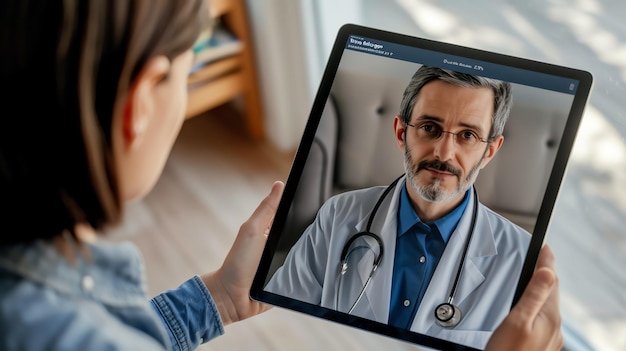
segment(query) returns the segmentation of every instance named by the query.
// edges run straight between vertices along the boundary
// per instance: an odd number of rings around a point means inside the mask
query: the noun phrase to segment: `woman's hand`
[[[274,182],[270,194],[263,200],[249,219],[241,226],[235,241],[221,267],[217,271],[201,276],[210,292],[217,306],[224,325],[239,321],[263,312],[271,307],[260,303],[250,300],[249,293],[253,279],[261,257],[268,233],[278,206],[284,187],[283,182]]]
[[[523,350],[527,351],[538,350],[560,350],[563,345],[563,336],[561,332],[561,318],[559,308],[559,290],[557,277],[555,271],[553,252],[545,245],[540,253],[535,271],[521,298],[501,324],[494,332],[487,345],[485,351],[510,350]]]

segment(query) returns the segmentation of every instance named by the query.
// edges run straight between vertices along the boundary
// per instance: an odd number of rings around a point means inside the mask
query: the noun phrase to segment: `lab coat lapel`
[[[373,314],[375,320],[382,323],[388,323],[389,303],[391,295],[392,276],[397,232],[397,214],[400,191],[404,182],[404,178],[399,180],[393,191],[388,195],[379,208],[375,216],[371,231],[381,237],[384,247],[384,253],[380,264],[362,298],[355,308],[354,314],[362,316]],[[372,267],[371,263],[366,260],[361,260],[358,265],[358,268],[362,284],[365,284],[367,280]],[[365,231],[369,217],[369,212],[358,224],[355,229],[359,232]]]
[[[454,301],[455,304],[459,305],[465,301],[465,300],[485,279],[487,272],[481,270],[481,266],[477,264],[478,259],[497,255],[497,249],[493,233],[489,224],[486,219],[484,206],[479,205],[478,214],[476,221],[476,226],[468,252],[466,261]],[[488,265],[483,265],[483,267],[488,267]]]
[[[473,211],[478,211],[474,233],[470,244],[458,287],[453,302],[456,306],[461,304],[474,290],[480,286],[485,279],[486,272],[481,272],[480,268],[475,264],[475,260],[480,257],[497,255],[496,248],[491,228],[486,221],[483,207],[479,203],[478,210],[473,206],[475,193],[471,191],[469,203],[456,229],[448,242],[423,298],[413,323],[411,330],[425,334],[435,324],[434,311],[436,306],[447,301],[463,255],[463,250],[470,230]]]

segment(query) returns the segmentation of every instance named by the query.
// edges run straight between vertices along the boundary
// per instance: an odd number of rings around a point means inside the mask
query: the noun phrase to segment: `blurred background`
[[[343,23],[354,23],[406,34],[590,71],[594,77],[594,87],[582,121],[546,240],[555,252],[561,289],[561,305],[567,350],[626,351],[626,26],[623,21],[626,10],[626,2],[615,0],[435,1],[421,0],[246,0],[246,5],[263,114],[263,138],[249,139],[242,131],[237,103],[227,104],[186,121],[161,180],[147,198],[128,207],[124,225],[111,231],[114,238],[131,239],[138,244],[145,256],[151,294],[174,286],[192,274],[206,272],[219,267],[239,227],[269,190],[273,180],[286,178],[337,31]],[[417,350],[413,345],[280,309],[275,308],[263,315],[227,328],[226,335],[204,346],[202,350],[293,350],[396,349]]]

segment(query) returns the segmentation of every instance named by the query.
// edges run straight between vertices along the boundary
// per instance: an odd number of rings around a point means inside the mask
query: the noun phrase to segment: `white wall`
[[[248,12],[255,49],[264,109],[266,134],[269,141],[282,150],[293,150],[297,147],[304,129],[318,85],[337,31],[342,24],[349,22],[358,23],[361,17],[360,0],[247,0]],[[325,16],[316,16],[323,12]]]

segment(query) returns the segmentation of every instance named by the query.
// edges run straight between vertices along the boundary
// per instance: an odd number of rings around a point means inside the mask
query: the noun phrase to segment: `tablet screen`
[[[546,231],[593,78],[588,72],[348,24],[340,29],[310,114],[251,292],[253,299],[427,346],[450,349],[483,349],[490,336],[520,296],[531,275]]]

